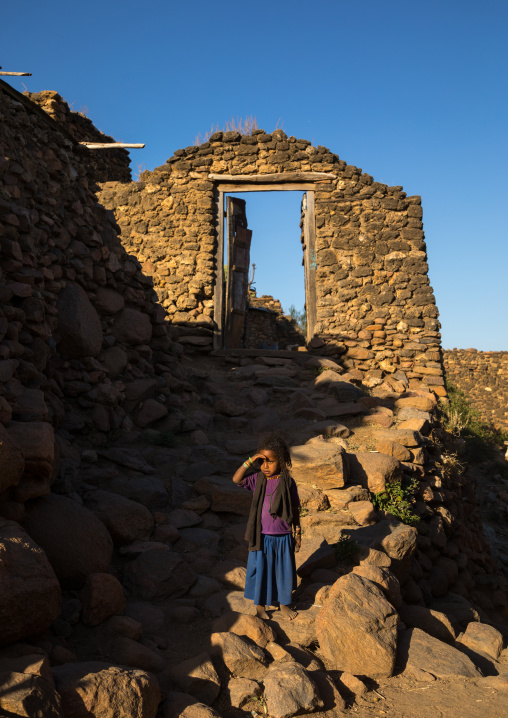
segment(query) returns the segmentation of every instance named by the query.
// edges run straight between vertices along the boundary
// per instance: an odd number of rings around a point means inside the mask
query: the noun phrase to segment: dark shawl
[[[267,478],[262,472],[258,472],[256,485],[250,510],[245,537],[249,544],[249,551],[258,551],[261,547],[261,521],[262,509],[266,490]],[[294,517],[293,516],[290,489],[292,480],[287,469],[281,473],[277,488],[274,495],[270,514],[273,516],[278,516],[290,525]]]

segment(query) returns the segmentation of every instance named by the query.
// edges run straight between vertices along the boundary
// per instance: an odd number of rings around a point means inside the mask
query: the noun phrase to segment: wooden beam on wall
[[[314,190],[316,187],[316,183],[297,183],[275,184],[269,184],[265,185],[259,184],[247,184],[239,183],[235,184],[227,183],[217,183],[217,189],[224,192],[254,192],[293,191],[301,191]]]
[[[284,172],[277,173],[250,175],[209,174],[208,179],[214,181],[241,183],[258,183],[262,184],[273,183],[302,182],[309,182],[324,181],[336,179],[336,175],[324,172]]]
[[[134,143],[122,143],[118,142],[110,143],[100,143],[96,142],[80,141],[79,144],[89,149],[103,149],[126,148],[144,148],[146,144]]]
[[[0,75],[3,76],[32,76],[32,73],[24,72],[14,72],[0,71]]]

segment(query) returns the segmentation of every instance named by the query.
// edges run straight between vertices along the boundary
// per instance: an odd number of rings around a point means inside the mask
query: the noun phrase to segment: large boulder
[[[337,561],[334,547],[328,543],[325,537],[321,536],[316,536],[313,538],[303,540],[300,551],[295,555],[297,573],[301,578],[310,575],[315,569],[322,568],[331,568],[335,565]]]
[[[371,581],[381,589],[390,603],[398,610],[402,607],[402,601],[400,583],[394,574],[387,568],[366,564],[353,567],[353,573]]]
[[[212,655],[220,658],[234,677],[243,677],[257,679],[261,679],[264,675],[266,671],[267,659],[266,655],[262,649],[240,637],[232,633],[226,632],[220,632],[218,633],[212,633],[210,638]]]
[[[155,718],[161,697],[159,685],[154,676],[144,671],[117,666],[101,662],[87,662],[83,663],[69,663],[53,668],[53,674],[57,690],[61,698],[65,718]]]
[[[126,306],[116,317],[111,330],[117,342],[132,345],[139,345],[148,344],[152,335],[152,326],[149,315]]]
[[[55,456],[55,444],[54,431],[52,425],[46,422],[9,422],[8,433],[11,440],[21,447],[25,460],[24,472],[20,481],[12,490],[13,499],[23,502],[49,494],[53,476]]]
[[[496,629],[490,625],[478,622],[472,622],[468,624],[465,632],[457,641],[473,652],[485,655],[492,659],[497,661],[503,649],[503,635]]]
[[[291,452],[292,465],[291,472],[296,482],[309,483],[323,489],[342,488],[348,478],[348,464],[345,451],[342,446],[332,441],[328,442],[321,437],[316,437],[303,445],[292,447]]]
[[[195,582],[197,578],[195,571],[176,553],[166,548],[158,548],[146,551],[140,555],[127,566],[124,573],[124,585],[137,597],[148,601],[157,599],[174,598],[184,595]]]
[[[348,454],[350,469],[350,479],[351,483],[357,483],[366,488],[373,493],[383,492],[386,488],[386,484],[396,481],[402,477],[402,467],[399,461],[385,454],[370,452],[356,452]]]
[[[62,708],[60,698],[54,687],[53,680],[49,681],[45,678],[28,670],[24,672],[0,670],[0,715],[6,717],[26,716],[30,718],[65,718]]]
[[[60,613],[61,603],[61,590],[55,573],[44,552],[16,522],[0,519],[0,645],[5,645],[45,631]]]
[[[37,499],[27,505],[27,515],[24,526],[27,532],[44,550],[63,588],[81,588],[90,574],[104,571],[110,566],[113,550],[113,544],[110,535],[101,521],[90,511],[76,502],[61,495],[52,494]]]
[[[1,424],[0,427],[0,494],[4,492],[6,489],[19,483],[25,468],[25,460],[24,453],[20,444],[7,431]]]
[[[58,347],[60,352],[72,358],[93,357],[97,356],[101,350],[103,335],[99,316],[90,302],[84,289],[75,283],[68,282],[59,295],[57,304],[58,314],[58,332],[60,336]]]
[[[387,601],[382,592],[373,582],[352,573],[339,578],[332,587],[316,620],[316,632],[321,650],[334,669],[346,671],[355,675],[364,675],[374,678],[388,677],[392,675],[396,654],[398,616],[393,606]]]
[[[281,663],[275,662],[270,667],[263,680],[265,688],[265,695],[268,713],[274,718],[289,718],[296,714],[313,712],[324,706],[316,686],[305,669],[296,662],[285,662]]]
[[[152,514],[146,507],[139,503],[112,492],[100,490],[86,492],[84,499],[86,505],[106,527],[116,545],[123,545],[131,543],[136,540],[148,539],[153,531],[154,521]]]
[[[417,628],[413,628],[403,632],[399,646],[401,660],[405,662],[405,668],[409,673],[423,671],[439,678],[449,678],[455,676],[464,676],[470,678],[479,678],[481,674],[471,660],[460,651]]]

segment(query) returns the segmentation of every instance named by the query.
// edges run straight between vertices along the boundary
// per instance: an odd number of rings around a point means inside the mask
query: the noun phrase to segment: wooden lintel
[[[32,73],[24,72],[14,72],[0,71],[0,75],[3,76],[32,76]]]
[[[89,149],[100,149],[123,148],[144,148],[146,144],[124,143],[101,143],[81,141],[80,140],[79,144]]]
[[[274,184],[270,183],[265,185],[261,184],[246,184],[242,183],[234,184],[218,183],[217,187],[220,191],[227,192],[255,192],[290,191],[306,191],[316,189],[316,183],[296,183]]]
[[[334,174],[323,172],[284,172],[280,173],[276,173],[249,175],[245,174],[243,175],[209,174],[208,179],[214,181],[241,183],[258,183],[262,184],[273,183],[300,182],[311,182],[332,180],[338,178]]]

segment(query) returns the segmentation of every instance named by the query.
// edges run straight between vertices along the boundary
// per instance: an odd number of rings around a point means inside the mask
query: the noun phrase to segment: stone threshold
[[[253,349],[245,348],[238,348],[234,349],[216,349],[209,354],[212,356],[248,357],[287,358],[297,360],[298,357],[302,360],[306,359],[313,355],[306,350],[297,351],[283,350]]]

